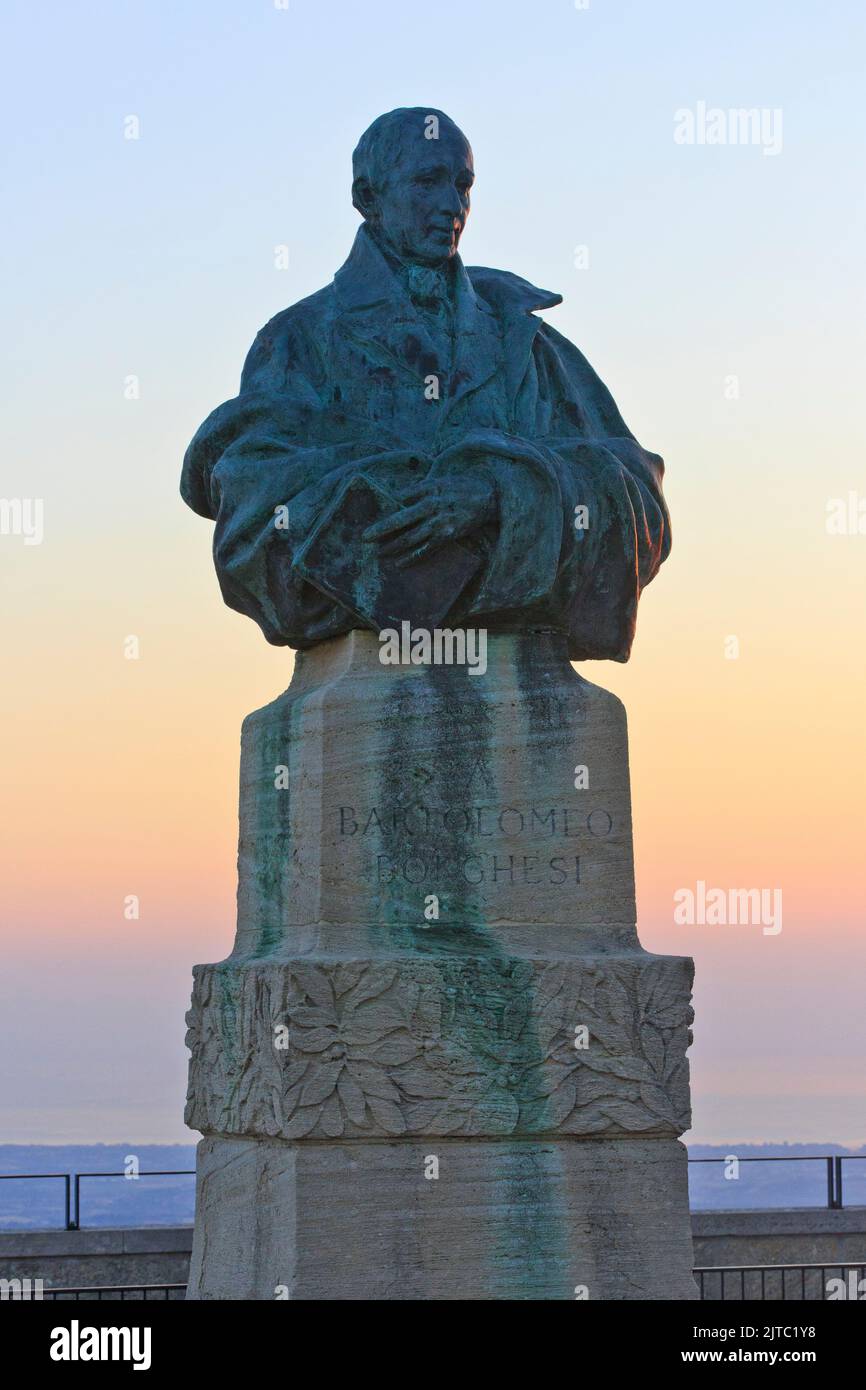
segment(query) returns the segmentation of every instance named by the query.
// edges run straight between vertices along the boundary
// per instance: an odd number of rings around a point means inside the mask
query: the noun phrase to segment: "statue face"
[[[372,219],[383,238],[402,259],[429,265],[443,264],[456,254],[460,238],[469,212],[471,187],[474,179],[472,151],[459,130],[442,123],[438,139],[427,139],[422,135],[403,142],[395,151],[395,159],[385,185],[373,194]]]

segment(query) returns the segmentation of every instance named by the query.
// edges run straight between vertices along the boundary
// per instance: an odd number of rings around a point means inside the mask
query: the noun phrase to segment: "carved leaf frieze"
[[[192,1054],[186,1123],[202,1132],[252,1134],[298,1140],[308,1137],[681,1133],[689,1124],[687,1049],[692,1018],[688,962],[675,958],[634,957],[595,962],[456,959],[385,964],[371,961],[230,964],[197,968],[187,1039]],[[587,1029],[588,1046],[576,1046],[576,1028]]]

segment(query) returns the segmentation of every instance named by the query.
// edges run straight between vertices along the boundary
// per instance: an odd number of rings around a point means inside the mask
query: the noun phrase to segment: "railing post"
[[[65,1193],[64,1197],[65,1215],[65,1226],[66,1230],[74,1229],[71,1220],[71,1200],[70,1196],[71,1190],[71,1179],[70,1174],[64,1174],[64,1185]]]
[[[833,1160],[831,1156],[827,1156],[826,1160],[827,1180],[827,1205],[829,1209],[833,1209],[835,1204],[834,1199],[834,1183]]]
[[[826,1156],[828,1187],[828,1208],[833,1209],[841,1209],[843,1204],[842,1181],[842,1156]]]
[[[73,1219],[70,1229],[76,1230],[80,1229],[80,1175],[76,1173],[73,1180],[74,1184]]]

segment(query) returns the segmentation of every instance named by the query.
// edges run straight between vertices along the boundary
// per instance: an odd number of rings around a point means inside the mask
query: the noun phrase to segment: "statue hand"
[[[381,556],[397,556],[397,566],[402,568],[409,565],[447,541],[468,534],[496,517],[496,496],[491,483],[480,476],[436,478],[414,485],[401,493],[402,506],[399,510],[375,523],[364,532],[362,539],[379,545]]]

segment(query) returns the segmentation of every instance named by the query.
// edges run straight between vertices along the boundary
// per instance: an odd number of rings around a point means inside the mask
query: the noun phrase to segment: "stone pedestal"
[[[561,639],[545,634],[490,636],[485,674],[454,666],[383,666],[376,634],[357,632],[299,655],[289,691],[244,721],[237,942],[225,963],[196,967],[189,1040],[192,1053],[187,1123],[202,1132],[190,1298],[503,1298],[694,1298],[683,1131],[689,1123],[688,1067],[691,961],[643,952],[636,935],[626,725],[620,701],[574,674]]]

